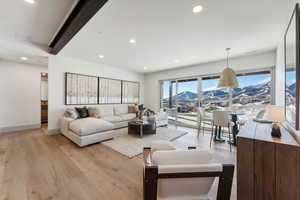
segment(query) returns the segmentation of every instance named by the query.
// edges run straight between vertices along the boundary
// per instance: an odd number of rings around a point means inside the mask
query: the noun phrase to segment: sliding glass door
[[[177,115],[175,114],[177,113],[176,106],[176,80],[169,80],[165,81],[161,81],[160,85],[161,91],[161,96],[160,100],[161,108],[168,112],[169,120],[173,122],[176,122]]]
[[[171,80],[161,81],[160,84],[161,92],[161,96],[160,100],[161,108],[168,112],[169,117],[169,121],[174,124],[185,126],[190,126],[194,127],[197,126],[197,118],[196,109],[199,105],[198,90],[198,78],[191,78],[187,79],[183,79]]]
[[[229,93],[227,89],[221,88],[222,89],[218,88],[217,87],[220,77],[218,76],[211,76],[207,77],[202,77],[202,82],[201,80],[202,88],[202,98],[201,103],[203,107],[225,107],[229,105]]]
[[[190,79],[185,79],[177,80],[177,93],[176,97],[177,109],[177,123],[180,125],[193,126],[197,126],[197,113],[196,109],[199,105],[198,92],[198,80],[197,78],[194,78]]]
[[[212,76],[207,76],[161,81],[161,108],[168,110],[170,122],[179,125],[193,127],[197,127],[197,115],[196,108],[200,106],[205,108],[205,111],[209,112],[216,109],[221,110],[229,106],[229,90],[225,88],[219,88],[217,87],[220,77],[219,75],[210,75]],[[232,108],[247,114],[243,117],[247,119],[256,116],[257,113],[271,103],[272,103],[273,97],[272,82],[273,72],[271,68],[270,69],[250,72],[237,73],[237,79],[239,83],[239,87],[233,89],[232,98]]]
[[[266,71],[251,72],[245,73],[237,74],[237,79],[239,83],[239,88],[235,88],[233,91],[233,106],[237,107],[240,110],[245,112],[247,117],[251,118],[256,116],[258,112],[266,108],[266,106],[272,103],[274,96],[272,99],[273,94],[272,87],[273,83],[272,82],[272,71],[268,70]]]

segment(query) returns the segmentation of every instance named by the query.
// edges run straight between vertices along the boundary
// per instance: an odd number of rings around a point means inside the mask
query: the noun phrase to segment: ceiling
[[[225,48],[232,47],[232,55],[241,55],[263,50],[275,49],[281,38],[292,10],[290,0],[210,0],[118,0],[110,0],[79,32],[59,54],[80,58],[94,62],[107,64],[112,66],[129,69],[138,72],[145,73],[222,59],[226,57]],[[204,10],[196,15],[191,11],[195,5],[202,5]],[[131,38],[136,39],[136,44],[131,44],[127,41]],[[98,56],[99,54],[105,55],[101,60]]]
[[[78,0],[35,0],[34,4],[27,3],[25,0],[10,0],[1,3],[0,14],[0,58],[8,60],[20,61],[20,57],[24,56],[28,57],[28,60],[23,62],[43,65],[47,64],[47,55],[48,57],[47,48],[48,44],[71,9]]]

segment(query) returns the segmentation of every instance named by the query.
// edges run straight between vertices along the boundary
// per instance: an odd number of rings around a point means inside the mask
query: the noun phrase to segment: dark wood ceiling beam
[[[50,53],[55,55],[58,54],[64,47],[89,20],[103,7],[108,0],[79,0],[79,1],[76,5],[67,19],[56,35],[52,41],[49,46],[50,48],[49,54]]]

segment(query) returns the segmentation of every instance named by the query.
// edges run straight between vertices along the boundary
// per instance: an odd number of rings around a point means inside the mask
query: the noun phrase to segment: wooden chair
[[[178,200],[183,199],[208,199],[208,195],[216,177],[219,177],[219,180],[217,194],[217,200],[230,200],[232,183],[234,170],[234,165],[228,164],[211,163],[212,157],[208,150],[197,150],[194,148],[190,148],[190,150],[180,150],[158,151],[151,153],[151,148],[144,148],[144,163],[143,188],[144,200],[155,200],[174,199]]]

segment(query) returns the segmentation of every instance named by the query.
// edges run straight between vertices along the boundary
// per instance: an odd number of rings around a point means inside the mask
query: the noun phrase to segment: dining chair
[[[234,125],[234,124],[231,120],[230,116],[230,112],[226,111],[214,111],[213,114],[212,130],[211,134],[210,143],[210,148],[211,146],[211,145],[214,133],[214,128],[216,128],[216,133],[219,126],[221,129],[221,133],[223,130],[223,128],[228,128],[228,132],[229,140],[231,140],[231,136],[232,132],[231,130]],[[232,149],[231,146],[231,142],[230,144],[230,153]]]
[[[204,135],[205,124],[208,125],[210,125],[212,129],[212,122],[213,122],[212,118],[209,118],[209,117],[205,115],[204,108],[202,107],[197,107],[197,115],[198,131],[198,135],[199,137],[201,127],[202,127],[203,135]]]

